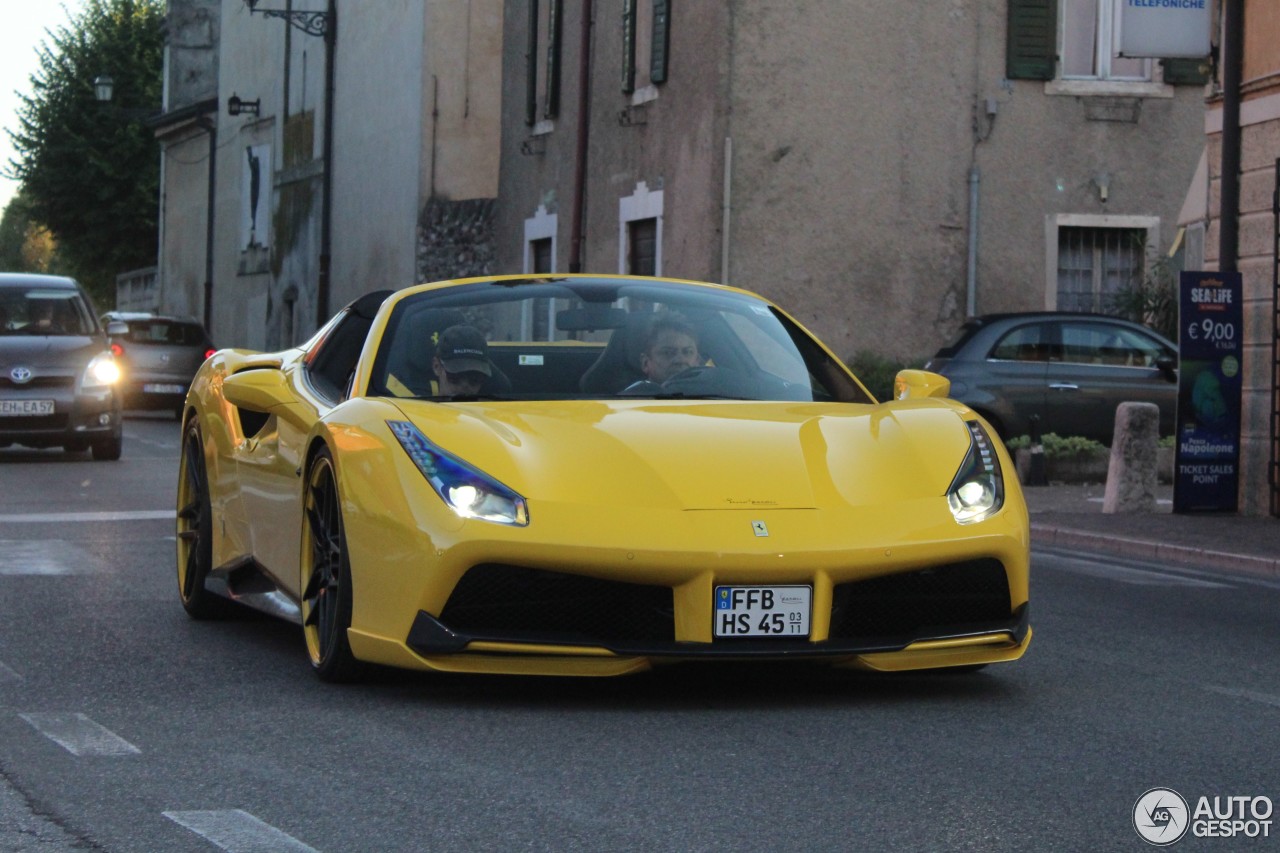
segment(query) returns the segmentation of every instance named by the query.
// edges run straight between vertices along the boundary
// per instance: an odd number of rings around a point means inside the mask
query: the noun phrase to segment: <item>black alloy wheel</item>
[[[197,420],[194,416],[184,429],[179,472],[177,507],[177,573],[180,599],[187,613],[195,619],[210,619],[225,616],[231,607],[231,602],[205,589],[205,582],[212,568],[212,515],[202,437]]]
[[[349,682],[359,678],[364,668],[351,651],[347,631],[351,624],[352,606],[351,574],[339,499],[336,471],[329,448],[322,448],[313,460],[307,481],[304,509],[305,518],[301,551],[303,589],[301,605],[304,636],[312,668],[322,680],[330,682]]]

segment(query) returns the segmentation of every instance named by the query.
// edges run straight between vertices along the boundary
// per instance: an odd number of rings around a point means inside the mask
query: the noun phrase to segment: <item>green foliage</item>
[[[0,218],[0,271],[65,274],[64,265],[56,244],[48,230],[31,219],[24,197],[20,192],[6,206]]]
[[[157,249],[159,149],[153,133],[140,118],[143,114],[159,112],[162,86],[164,0],[86,0],[82,11],[65,26],[49,31],[49,39],[38,48],[39,70],[31,76],[31,93],[20,95],[19,130],[9,131],[17,154],[6,173],[22,183],[27,215],[52,231],[68,270],[88,287],[102,306],[114,305],[114,275],[127,270],[155,264]],[[107,73],[115,80],[115,97],[110,104],[99,104],[94,97],[94,78]]]
[[[1108,298],[1104,309],[1109,313],[1150,326],[1172,341],[1177,341],[1178,309],[1178,271],[1170,258],[1162,257],[1153,264],[1143,279],[1122,287]]]
[[[1051,432],[1043,435],[1041,442],[1046,458],[1068,458],[1107,450],[1106,446],[1095,440],[1079,436],[1071,436],[1063,437]],[[1006,446],[1011,452],[1016,450],[1030,447],[1030,436],[1022,435],[1006,441]]]
[[[923,367],[926,359],[917,359],[904,362],[866,350],[861,350],[845,361],[857,377],[867,388],[877,400],[882,401],[893,399],[894,380],[898,371],[904,369],[915,369]]]

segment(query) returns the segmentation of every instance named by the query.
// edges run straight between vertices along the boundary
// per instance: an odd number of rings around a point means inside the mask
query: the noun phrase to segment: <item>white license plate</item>
[[[186,386],[179,384],[165,384],[147,383],[142,386],[143,393],[168,394],[185,394],[186,390]]]
[[[715,594],[714,637],[748,637],[777,636],[803,638],[809,637],[812,590],[810,586],[716,586]]]
[[[32,416],[49,415],[55,413],[55,404],[53,400],[1,400],[0,405],[0,415],[28,415]]]

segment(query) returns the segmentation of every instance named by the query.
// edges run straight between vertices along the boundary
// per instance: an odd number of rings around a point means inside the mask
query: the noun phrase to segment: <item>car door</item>
[[[1050,333],[1047,324],[1037,321],[1014,326],[1006,331],[998,338],[976,370],[965,370],[956,374],[965,387],[963,401],[996,419],[1003,438],[1007,440],[1029,432],[1030,417],[1041,412],[1045,404],[1046,382],[1045,378],[1051,349]]]
[[[1161,434],[1172,434],[1176,401],[1176,382],[1157,365],[1159,358],[1173,354],[1158,339],[1126,324],[1109,322],[1103,319],[1064,320],[1059,326],[1060,346],[1057,357],[1048,364],[1046,409],[1044,431],[1066,436],[1075,435],[1088,437],[1110,445],[1113,437],[1116,408],[1123,402],[1150,402],[1160,407]]]

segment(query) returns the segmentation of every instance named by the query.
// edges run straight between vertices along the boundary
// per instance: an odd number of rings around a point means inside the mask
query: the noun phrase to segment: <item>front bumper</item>
[[[30,415],[0,415],[0,443],[15,443],[36,447],[89,445],[92,441],[120,434],[121,427],[121,399],[113,389],[91,392],[73,393],[70,388],[46,388],[34,387],[18,392],[11,388],[5,390],[2,400],[53,400],[54,410],[52,414]]]
[[[477,567],[456,589],[439,617],[419,611],[404,644],[430,668],[498,672],[567,672],[575,674],[615,674],[645,669],[656,663],[686,660],[816,660],[833,665],[882,670],[901,670],[982,664],[1018,659],[1031,639],[1028,602],[1011,609],[1006,569],[998,560],[987,558],[840,583],[814,596],[813,631],[808,639],[772,638],[720,638],[699,642],[676,638],[674,601],[669,588],[597,580],[497,566]]]

